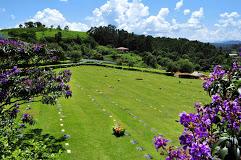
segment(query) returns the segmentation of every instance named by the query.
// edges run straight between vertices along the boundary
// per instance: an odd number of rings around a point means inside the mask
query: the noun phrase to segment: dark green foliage
[[[59,32],[55,34],[55,38],[56,42],[60,42],[62,39],[62,34],[63,33]]]
[[[143,56],[143,59],[145,63],[149,66],[153,68],[156,68],[157,66],[157,61],[156,57],[149,52],[145,52]]]
[[[179,69],[179,67],[178,67],[176,62],[171,61],[167,63],[167,71],[170,72],[177,72]]]
[[[102,45],[110,45],[114,47],[118,47],[121,46],[129,48],[132,51],[137,51],[143,58],[147,64],[152,67],[156,67],[155,62],[156,60],[150,54],[147,57],[146,54],[140,54],[143,52],[151,52],[153,56],[155,56],[158,62],[163,63],[157,59],[159,56],[168,58],[174,61],[178,61],[180,59],[187,59],[194,64],[199,67],[196,68],[203,70],[208,70],[212,65],[219,64],[229,64],[230,60],[225,51],[221,49],[218,49],[214,46],[208,43],[204,43],[196,41],[190,41],[186,39],[180,38],[179,39],[171,38],[159,37],[155,38],[151,36],[137,35],[133,33],[128,33],[127,31],[116,29],[116,26],[108,25],[110,26],[92,27],[88,32],[96,41],[98,43]],[[202,66],[201,69],[199,66]]]
[[[66,57],[69,57],[71,61],[76,62],[80,61],[80,60],[82,57],[81,51],[70,51],[69,53],[68,51]]]
[[[153,68],[156,68],[160,66],[163,68],[170,68],[169,62],[176,62],[182,59],[187,59],[195,66],[189,65],[192,69],[205,71],[210,69],[213,65],[218,64],[225,66],[231,62],[231,60],[228,54],[229,52],[227,49],[215,48],[212,44],[195,41],[191,41],[181,38],[177,39],[171,38],[146,36],[144,35],[137,35],[133,33],[128,33],[127,31],[118,29],[112,25],[91,28],[87,34],[80,32],[68,31],[68,26],[66,26],[63,31],[59,25],[56,30],[53,27],[47,28],[39,22],[26,22],[23,28],[1,30],[1,33],[10,37],[29,42],[38,42],[48,44],[47,48],[53,49],[52,44],[60,50],[64,52],[73,52],[81,50],[83,58],[101,59],[105,59],[114,61],[118,61],[118,64],[133,65],[133,62],[124,62],[118,57],[119,52],[114,48],[123,47],[129,48],[130,52],[133,52],[141,57],[146,65]],[[121,54],[130,54],[129,52]],[[136,66],[135,62],[133,66]]]
[[[92,58],[98,60],[103,60],[104,59],[103,55],[99,53],[95,53]]]
[[[194,69],[194,65],[187,59],[181,59],[177,61],[177,65],[179,69],[180,72],[192,73]]]
[[[69,26],[65,26],[64,29],[66,31],[70,30],[69,29]]]
[[[60,25],[58,25],[56,29],[58,30],[62,30]]]
[[[10,130],[8,130],[8,136],[1,134],[1,139],[0,144],[1,148],[0,153],[0,158],[3,159],[26,159],[24,158],[33,159],[58,159],[59,155],[59,153],[63,152],[65,150],[62,145],[61,142],[65,141],[64,137],[57,138],[48,134],[44,134],[42,133],[42,129],[38,129],[28,130],[24,128],[14,128],[14,127]],[[4,143],[2,142],[8,143],[8,147],[3,147]],[[11,142],[9,141],[14,140]]]

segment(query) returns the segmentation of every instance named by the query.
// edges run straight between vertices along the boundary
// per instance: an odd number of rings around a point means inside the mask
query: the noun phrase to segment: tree
[[[79,51],[70,51],[72,52],[68,52],[68,57],[70,57],[70,60],[74,62],[79,62],[81,60],[82,56],[81,52]]]
[[[23,25],[21,24],[19,24],[19,28],[23,28]]]
[[[69,26],[65,26],[64,29],[65,31],[69,31]]]
[[[167,63],[167,67],[165,68],[167,68],[167,72],[171,72],[174,73],[178,71],[179,71],[179,67],[178,67],[177,63],[173,62],[174,61],[170,61]]]
[[[143,59],[146,64],[151,67],[156,68],[157,64],[157,60],[155,56],[153,56],[150,52],[146,52],[145,54],[144,52],[144,58]]]
[[[34,24],[36,28],[44,28],[44,25],[40,22],[35,22]]]
[[[35,26],[34,27],[34,22],[30,21],[29,22],[25,22],[24,24],[26,29],[27,28],[34,28]]]
[[[163,57],[166,57],[174,61],[177,61],[182,58],[187,59],[194,64],[200,65],[202,70],[207,70],[213,65],[221,63],[228,65],[231,58],[226,54],[224,50],[220,50],[214,46],[208,43],[204,43],[196,41],[190,41],[186,39],[182,38],[177,39],[173,38],[145,36],[146,35],[136,35],[133,33],[128,33],[127,31],[118,29],[112,25],[107,25],[109,26],[92,27],[88,32],[91,37],[93,37],[96,42],[101,45],[110,45],[113,47],[119,47],[121,46],[129,48],[130,51],[136,51],[139,55],[145,56],[142,52],[152,52],[152,55],[156,57],[160,55]]]
[[[29,125],[34,125],[34,120],[33,116],[27,113],[20,113],[25,111],[20,107],[27,103],[29,104],[33,102],[41,102],[44,104],[55,104],[57,99],[62,96],[69,98],[72,94],[70,87],[67,83],[70,81],[71,72],[67,70],[57,73],[49,68],[42,68],[38,67],[37,63],[52,59],[53,53],[46,52],[45,46],[28,44],[16,41],[4,40],[0,44],[0,53],[5,53],[0,55],[1,59],[8,57],[7,60],[1,61],[0,74],[0,122],[1,120],[0,129],[0,144],[1,148],[0,152],[1,158],[6,159],[52,159],[57,158],[59,153],[60,153],[64,150],[60,142],[66,138],[63,137],[59,139],[49,135],[43,135],[41,129],[30,129]],[[6,66],[6,62],[11,62]],[[16,67],[21,65],[21,68]]]
[[[57,30],[62,30],[60,25],[58,25],[57,28]]]
[[[177,61],[177,65],[179,66],[179,71],[181,72],[192,73],[194,69],[194,65],[187,59],[181,59]]]
[[[62,32],[57,32],[55,35],[55,39],[58,43],[59,42],[62,40]]]

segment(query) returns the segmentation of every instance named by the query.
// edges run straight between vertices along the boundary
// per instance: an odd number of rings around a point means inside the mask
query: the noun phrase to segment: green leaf
[[[228,148],[225,147],[221,149],[219,153],[222,159],[224,159],[228,154]]]

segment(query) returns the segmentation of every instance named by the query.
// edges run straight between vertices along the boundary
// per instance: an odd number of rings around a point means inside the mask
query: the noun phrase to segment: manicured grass
[[[62,34],[62,38],[67,39],[76,39],[78,35],[81,39],[85,39],[89,36],[88,35],[86,32],[72,31],[63,31],[65,30],[60,31],[55,29],[52,30],[48,30],[39,32],[36,32],[36,36],[37,40],[39,40],[43,38],[44,37],[55,37],[55,34],[59,32],[63,33]]]
[[[73,97],[69,99],[62,98],[58,102],[64,111],[60,113],[65,116],[63,119],[63,127],[60,126],[59,116],[57,106],[50,106],[33,104],[33,111],[37,120],[36,127],[44,128],[44,132],[59,136],[64,134],[60,132],[62,128],[72,137],[68,141],[69,145],[65,148],[71,150],[71,154],[65,153],[60,158],[64,160],[136,160],[145,159],[144,154],[150,153],[156,160],[161,158],[154,148],[152,142],[153,136],[159,133],[170,139],[173,144],[178,144],[178,136],[182,133],[182,128],[176,121],[179,113],[183,111],[190,112],[194,110],[193,107],[194,102],[198,101],[206,103],[210,100],[207,94],[203,91],[201,86],[202,82],[201,80],[180,79],[163,75],[122,70],[92,66],[79,66],[70,68],[73,74],[72,79],[70,84],[73,92]],[[114,120],[120,123],[131,135],[117,138],[112,135],[112,127],[115,123]],[[136,146],[141,146],[146,150],[142,151],[137,151]],[[130,142],[133,139],[139,143],[134,145]]]

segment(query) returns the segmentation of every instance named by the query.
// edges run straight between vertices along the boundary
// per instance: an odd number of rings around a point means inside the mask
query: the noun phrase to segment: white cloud
[[[150,16],[148,17],[149,18],[143,19],[142,23],[141,27],[142,26],[144,31],[148,33],[158,33],[162,32],[163,33],[170,32],[170,24],[165,18],[169,13],[169,9],[167,8],[161,8],[159,12],[156,16]]]
[[[191,10],[189,9],[185,9],[183,13],[185,15],[186,15],[190,14]]]
[[[35,22],[38,21],[48,26],[55,25],[53,26],[61,25],[59,26],[63,27],[67,25],[68,25],[71,30],[86,31],[90,28],[85,24],[83,24],[79,22],[70,22],[66,20],[66,19],[61,12],[55,9],[46,8],[46,9],[39,11],[33,16],[34,17],[30,19],[27,21],[31,21]]]
[[[47,8],[41,11],[38,11],[33,18],[30,19],[30,21],[38,21],[43,23],[49,26],[52,25],[60,25],[64,23],[66,23],[66,19],[65,18],[58,10],[54,9]]]
[[[68,2],[68,0],[59,0],[62,2]]]
[[[130,2],[127,0],[108,0],[106,3],[98,8],[94,9],[93,13],[92,11],[92,16],[88,17],[87,19],[91,25],[91,26],[95,26],[106,25],[111,23],[115,23],[119,29],[120,28],[130,31],[134,31],[134,30],[138,32],[140,30],[136,30],[137,28],[141,28],[141,20],[145,18],[149,15],[149,7],[144,5],[141,1],[142,0],[132,0],[134,1]]]
[[[184,1],[183,3],[183,0],[181,0],[177,2],[176,5],[175,10],[179,10],[183,5]]]
[[[10,17],[13,21],[14,20],[16,19],[15,15],[11,14]]]
[[[192,12],[190,19],[188,19],[187,23],[189,27],[198,28],[200,28],[200,20],[203,16],[204,15],[204,11],[203,8],[200,8],[199,10]]]
[[[190,10],[184,11],[191,13],[190,18],[187,19],[186,22],[177,22],[176,18],[169,21],[167,17],[171,11],[167,8],[161,8],[156,15],[150,15],[149,11],[149,7],[143,4],[141,0],[133,0],[131,3],[127,0],[108,0],[106,3],[93,11],[92,16],[87,18],[91,26],[96,26],[112,24],[114,23],[119,29],[124,29],[130,32],[134,32],[138,34],[147,34],[157,36],[179,37],[194,38],[192,33],[196,32],[200,32],[200,30],[204,27],[201,23],[201,19],[204,15],[204,9],[202,8],[196,11],[191,12]],[[180,1],[178,7],[182,7],[184,1]]]
[[[235,12],[229,12],[231,13],[226,12],[221,14],[220,13],[220,18],[216,24],[215,25],[214,24],[215,28],[212,32],[215,38],[216,39],[220,41],[221,40],[240,40],[241,34],[241,21],[239,13]]]
[[[226,12],[221,14],[220,13],[220,18],[218,22],[218,23],[215,24],[216,27],[223,28],[227,27],[232,28],[230,27],[240,28],[241,26],[240,27],[241,23],[241,19],[239,19],[240,15],[236,12],[232,12],[230,13]]]
[[[236,18],[240,16],[237,12],[232,12],[230,13],[226,12],[221,14],[220,13],[220,17],[225,18]]]
[[[172,17],[171,13],[169,8],[160,8],[159,12],[153,15],[149,11],[149,7],[144,4],[141,0],[107,0],[107,2],[101,6],[93,10],[91,16],[87,17],[84,23],[82,22],[72,22],[67,20],[61,12],[55,9],[46,8],[46,9],[39,11],[29,20],[34,21],[39,21],[43,23],[48,26],[53,25],[61,25],[61,27],[68,25],[71,30],[86,31],[92,26],[96,26],[112,24],[120,29],[124,29],[130,32],[133,32],[137,34],[141,34],[157,36],[164,37],[162,36],[173,37],[180,37],[187,38],[193,40],[209,41],[232,40],[240,40],[241,34],[241,22],[240,13],[236,12],[227,12],[220,14],[220,18],[213,26],[209,27],[205,26],[202,20],[204,16],[204,8],[200,8],[191,12],[191,9],[186,9],[182,12],[185,16],[186,20],[181,20],[177,18]]]

